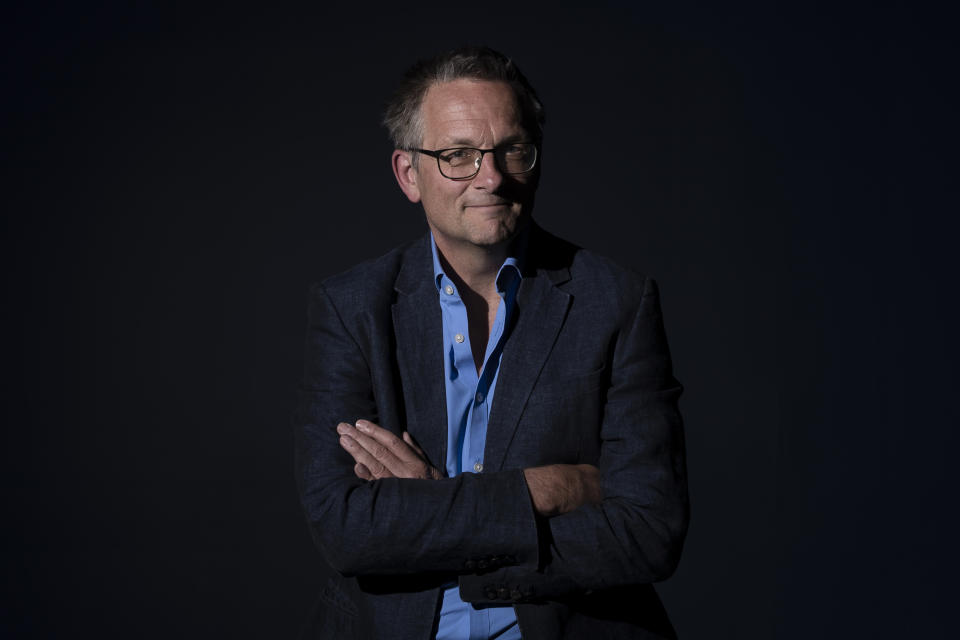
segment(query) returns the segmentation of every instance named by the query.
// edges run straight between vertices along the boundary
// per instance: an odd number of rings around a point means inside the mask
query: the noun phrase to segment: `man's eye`
[[[530,149],[529,145],[521,144],[515,144],[513,145],[508,145],[502,148],[501,153],[503,158],[509,160],[525,158],[530,153]]]
[[[442,160],[454,165],[463,164],[467,163],[473,160],[475,153],[472,149],[466,148],[461,149],[450,149],[441,156]]]

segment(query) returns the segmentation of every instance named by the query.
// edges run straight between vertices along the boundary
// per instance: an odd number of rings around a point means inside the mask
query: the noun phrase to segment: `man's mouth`
[[[507,201],[496,201],[498,202],[480,203],[473,203],[465,205],[466,208],[483,208],[504,207],[508,207],[512,204]]]

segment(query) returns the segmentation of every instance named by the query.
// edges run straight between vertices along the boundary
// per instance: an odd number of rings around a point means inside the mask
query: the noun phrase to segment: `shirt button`
[[[475,396],[475,399],[477,403],[482,403],[484,400],[484,396],[482,392],[477,392]]]
[[[444,292],[448,295],[453,295],[454,291],[453,287],[449,284],[444,287]]]
[[[483,463],[481,462],[476,462],[473,468],[476,473],[481,473],[483,470]]]
[[[455,341],[458,343],[463,343],[464,341],[464,337],[463,335],[458,333],[454,337]]]

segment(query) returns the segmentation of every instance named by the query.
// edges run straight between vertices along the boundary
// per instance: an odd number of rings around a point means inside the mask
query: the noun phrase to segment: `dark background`
[[[388,169],[389,144],[378,122],[382,103],[412,60],[463,43],[488,43],[514,57],[540,91],[549,113],[536,218],[548,229],[658,278],[686,417],[693,518],[682,563],[676,575],[658,588],[682,638],[948,637],[957,565],[953,460],[958,445],[956,233],[956,39],[947,14],[914,4],[753,6],[703,2],[647,7],[598,1],[579,8],[494,2],[269,9],[234,3],[35,4],[4,10],[2,44],[4,355],[2,637],[293,638],[318,592],[317,559],[294,492],[290,419],[300,367],[307,284],[423,233],[422,212],[403,198]]]

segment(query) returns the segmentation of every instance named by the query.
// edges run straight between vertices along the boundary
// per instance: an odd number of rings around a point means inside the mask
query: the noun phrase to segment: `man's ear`
[[[416,168],[412,165],[412,153],[407,151],[399,150],[395,150],[392,155],[392,168],[397,181],[401,189],[409,200],[414,203],[420,202],[421,198],[420,190],[418,184],[418,176]]]

